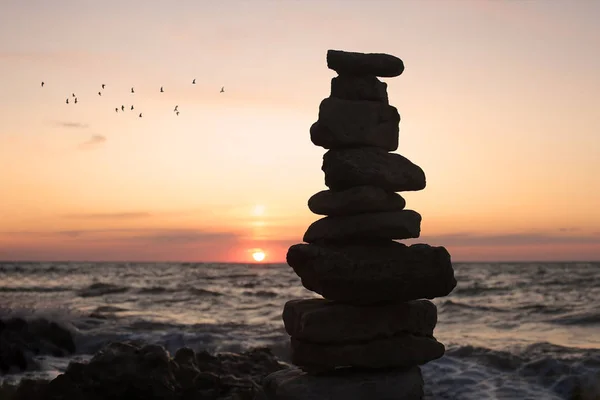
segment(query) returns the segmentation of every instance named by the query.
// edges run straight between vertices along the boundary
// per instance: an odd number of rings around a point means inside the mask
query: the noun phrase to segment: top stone
[[[382,77],[395,77],[400,75],[404,70],[404,63],[398,58],[391,55],[380,53],[368,53],[346,52],[338,50],[328,50],[327,55],[327,62],[328,68],[334,70],[340,75],[345,74],[350,75],[361,76],[368,75]]]

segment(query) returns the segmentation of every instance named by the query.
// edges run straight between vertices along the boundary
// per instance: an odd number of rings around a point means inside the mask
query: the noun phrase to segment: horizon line
[[[275,262],[261,262],[251,261],[247,262],[203,261],[131,261],[133,260],[105,261],[57,260],[36,261],[34,260],[0,260],[0,264],[5,263],[90,263],[94,264],[111,263],[116,263],[155,264],[160,263],[183,264],[234,264],[245,265],[250,264],[254,265],[275,264],[287,264],[287,261]],[[497,264],[502,263],[510,264],[523,263],[600,263],[600,259],[596,260],[554,260],[550,261],[538,260],[531,260],[489,261],[482,260],[476,261],[450,261],[454,264],[470,264],[493,263]]]

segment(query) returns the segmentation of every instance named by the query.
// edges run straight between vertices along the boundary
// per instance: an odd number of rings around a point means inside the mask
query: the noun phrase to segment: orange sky
[[[3,3],[0,20],[0,260],[112,260],[251,261],[252,249],[263,248],[268,262],[281,262],[289,245],[300,242],[306,227],[319,217],[310,213],[306,204],[312,194],[325,188],[320,160],[325,150],[310,143],[309,126],[317,119],[319,102],[328,95],[333,71],[326,69],[326,49],[391,53],[403,59],[407,68],[399,78],[387,79],[390,101],[401,113],[399,152],[423,168],[427,176],[427,189],[405,195],[408,207],[423,215],[421,242],[446,246],[456,260],[600,260],[600,74],[599,2],[523,1],[295,1],[157,2],[15,1]],[[64,104],[73,91],[78,95],[78,104]],[[121,104],[136,110],[115,113]],[[97,95],[103,82],[107,85],[101,97]],[[182,114],[173,115],[175,104]]]

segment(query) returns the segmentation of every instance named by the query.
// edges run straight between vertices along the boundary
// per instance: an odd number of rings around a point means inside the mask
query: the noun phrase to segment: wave
[[[454,309],[459,310],[468,310],[490,312],[494,312],[503,313],[510,312],[510,310],[504,309],[499,307],[489,306],[485,306],[472,304],[468,304],[461,302],[450,300],[445,300],[441,302],[441,308],[445,311]]]
[[[198,296],[222,296],[223,294],[221,293],[205,289],[199,288],[189,288],[187,289],[189,293]]]
[[[542,341],[523,348],[502,351],[474,346],[457,346],[448,348],[444,357],[440,359],[422,366],[425,381],[426,399],[450,398],[455,399],[505,398],[526,399],[597,399],[600,395],[600,349],[580,349],[557,346]]]
[[[546,322],[563,325],[576,325],[581,326],[600,325],[600,313],[595,310],[591,312],[574,313],[560,316],[546,320]]]
[[[49,286],[44,287],[40,286],[32,286],[30,287],[0,287],[0,292],[8,293],[29,292],[45,293],[60,292],[70,291],[74,288],[66,287],[59,287],[61,286],[53,287],[47,287]]]
[[[130,288],[125,286],[114,285],[114,284],[98,282],[99,283],[94,283],[85,288],[78,291],[78,295],[81,297],[93,297],[105,295],[110,294],[116,294],[123,293],[127,292]]]
[[[143,294],[161,294],[167,292],[168,290],[167,288],[159,286],[152,286],[154,287],[142,288],[138,289],[136,293]]]
[[[244,291],[242,294],[246,296],[252,296],[264,298],[271,298],[279,296],[276,292],[264,290],[254,292],[252,291]]]

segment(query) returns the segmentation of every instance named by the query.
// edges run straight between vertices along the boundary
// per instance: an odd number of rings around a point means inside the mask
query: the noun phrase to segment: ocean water
[[[240,351],[257,346],[269,346],[280,358],[288,359],[288,339],[280,316],[284,303],[293,298],[320,297],[303,288],[298,278],[286,264],[120,263],[0,263],[0,318],[12,315],[41,315],[68,325],[76,337],[77,353],[71,359],[85,359],[109,341],[128,339],[142,339],[163,345],[172,352],[183,346],[214,351]],[[439,313],[435,336],[448,348],[445,357],[422,366],[428,399],[600,399],[600,263],[455,263],[458,285],[450,296],[435,300]],[[0,378],[15,381],[25,376],[54,377],[66,368],[69,358],[42,358],[43,370]]]

